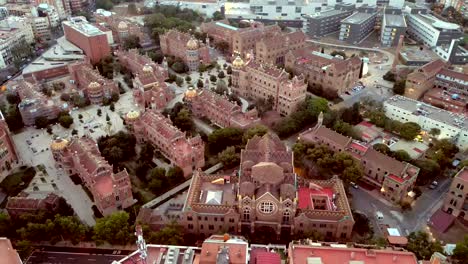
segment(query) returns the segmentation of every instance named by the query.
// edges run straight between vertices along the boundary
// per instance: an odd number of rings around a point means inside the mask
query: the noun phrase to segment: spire
[[[135,235],[137,236],[137,240],[136,243],[140,254],[140,258],[143,264],[146,264],[146,260],[148,255],[147,250],[147,246],[145,241],[143,237],[142,227],[139,225],[137,225],[135,229],[136,229]]]

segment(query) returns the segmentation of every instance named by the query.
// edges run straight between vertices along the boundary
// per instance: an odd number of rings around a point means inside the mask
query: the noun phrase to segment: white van
[[[376,214],[376,219],[380,221],[382,221],[384,219],[384,215],[379,211],[377,211]]]

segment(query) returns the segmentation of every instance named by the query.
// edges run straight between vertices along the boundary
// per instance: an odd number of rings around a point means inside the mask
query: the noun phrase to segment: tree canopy
[[[133,237],[131,236],[132,232],[129,222],[129,214],[124,211],[119,211],[105,217],[97,219],[96,224],[94,227],[94,234],[93,239],[98,242],[102,242],[106,241],[112,244],[125,245],[132,241]]]
[[[239,164],[240,158],[240,157],[239,153],[236,153],[236,149],[235,146],[229,146],[218,154],[219,161],[222,162],[225,168],[231,168]]]
[[[457,263],[463,264],[467,264],[468,262],[468,235],[465,235],[463,240],[457,243],[455,248],[453,252],[452,258],[459,262]]]
[[[436,241],[434,242],[430,241],[429,237],[427,233],[422,231],[417,232],[413,232],[408,235],[408,240],[407,249],[415,254],[419,260],[427,260],[431,257],[434,252],[444,252],[440,242]]]
[[[243,130],[238,128],[229,127],[223,128],[215,130],[208,137],[208,146],[211,153],[216,154],[223,150],[229,146],[235,146],[240,145],[243,141]]]
[[[407,140],[412,140],[421,132],[421,128],[419,125],[419,124],[412,122],[405,122],[407,123],[403,123],[401,127],[399,132],[401,137]]]
[[[134,49],[138,49],[141,48],[140,41],[139,37],[135,35],[130,35],[123,40],[123,45],[122,45],[124,50]]]
[[[134,136],[130,134],[121,131],[111,136],[103,136],[98,139],[98,146],[102,156],[107,160],[110,164],[115,165],[135,155],[135,150],[136,140]]]

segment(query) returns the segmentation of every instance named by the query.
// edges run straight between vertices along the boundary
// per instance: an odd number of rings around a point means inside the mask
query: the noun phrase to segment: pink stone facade
[[[184,99],[189,106],[195,116],[200,117],[205,117],[215,124],[222,127],[235,127],[243,129],[248,128],[260,122],[261,121],[255,108],[245,113],[242,111],[241,107],[234,102],[230,101],[225,95],[220,95],[210,90],[206,89],[199,91],[190,88],[186,93]]]
[[[93,196],[95,204],[100,212],[105,216],[126,208],[134,204],[130,179],[129,175],[125,169],[117,173],[113,173],[113,168],[101,155],[95,141],[87,137],[74,138],[69,142],[63,139],[58,139],[52,142],[51,149],[53,157],[56,162],[56,167],[70,174],[77,174],[82,180],[84,184],[90,191]]]
[[[323,54],[310,47],[305,47],[307,48],[292,50],[285,55],[285,67],[291,69],[295,75],[302,74],[310,85],[315,86],[320,86],[325,91],[329,90],[341,94],[351,89],[360,78],[361,66],[362,63],[359,57],[352,57],[344,60],[325,54]]]
[[[23,121],[26,126],[31,126],[35,124],[35,119],[38,117],[46,117],[50,120],[56,118],[60,111],[60,107],[52,99],[48,98],[40,91],[41,87],[39,84],[30,82],[25,80],[20,80],[16,81],[12,81],[7,84],[9,91],[17,92],[21,100],[18,106],[20,114],[21,114]]]
[[[80,92],[82,96],[84,96],[89,99],[92,104],[102,104],[105,98],[111,98],[113,94],[119,94],[119,89],[115,82],[102,76],[97,69],[93,69],[92,65],[85,61],[81,61],[69,65],[69,71],[71,74],[71,78],[74,82]]]
[[[267,36],[256,43],[256,48],[255,57],[258,62],[263,63],[274,65],[285,65],[285,56],[288,51],[292,51],[304,48],[306,44],[305,40],[307,36],[301,31],[296,31],[289,33],[277,33],[273,35]]]
[[[206,235],[206,236],[223,232],[235,233],[248,232],[270,232],[279,236],[283,234],[288,235],[309,230],[315,230],[332,239],[350,239],[354,222],[342,182],[336,177],[326,181],[308,181],[298,178],[293,169],[293,154],[276,135],[267,134],[262,137],[256,136],[250,140],[241,152],[240,170],[232,175],[208,175],[200,170],[194,173],[187,196],[180,212],[176,213],[177,221],[185,227],[186,232]],[[140,211],[139,219],[154,228],[172,221],[163,211],[144,208]]]
[[[194,37],[187,33],[180,32],[175,30],[171,30],[160,36],[160,44],[161,50],[165,56],[173,56],[182,59],[188,66],[190,71],[197,71],[200,64],[208,64],[212,62],[210,55],[209,48],[204,44],[200,41],[195,39]]]
[[[13,140],[12,140],[10,131],[4,118],[2,113],[0,111],[0,175],[5,175],[9,173],[19,162],[19,160]]]
[[[289,74],[285,71],[270,65],[251,60],[245,63],[239,56],[233,62],[232,86],[233,92],[243,97],[256,100],[261,99],[266,101],[273,100],[273,110],[283,115],[288,115],[292,113],[297,109],[298,105],[305,100],[307,91],[307,84],[302,76],[296,76],[290,81]]]
[[[169,118],[164,117],[159,111],[149,110],[140,115],[127,115],[126,122],[135,135],[138,142],[149,142],[158,149],[170,160],[173,165],[176,165],[182,169],[185,177],[190,177],[193,171],[204,166],[205,165],[204,152],[205,144],[199,135],[191,138],[187,138],[186,134],[174,126]]]
[[[44,194],[42,197],[37,197],[24,192],[22,192],[17,196],[13,197],[9,197],[6,205],[6,209],[8,213],[11,218],[16,219],[25,214],[34,214],[41,210],[52,211],[57,209],[60,197],[53,193]]]
[[[408,194],[413,188],[419,172],[419,168],[412,165],[406,162],[401,162],[393,158],[375,150],[369,145],[351,139],[323,126],[319,120],[319,124],[314,128],[300,134],[300,140],[310,143],[315,143],[327,145],[332,151],[339,152],[346,151],[356,159],[361,162],[364,172],[364,177],[361,179],[373,186],[380,188],[381,194],[390,201],[397,203],[408,198]]]
[[[141,43],[148,43],[151,41],[148,35],[144,31],[144,27],[125,17],[119,16],[114,14],[109,16],[105,16],[100,14],[95,14],[96,23],[101,26],[107,28],[112,31],[112,35],[115,42],[122,44],[125,39],[130,36],[137,36]]]

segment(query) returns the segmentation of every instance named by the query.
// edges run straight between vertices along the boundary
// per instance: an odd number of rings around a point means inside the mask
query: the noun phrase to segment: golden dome
[[[240,68],[244,66],[244,62],[240,56],[237,56],[235,60],[232,63],[233,67],[236,68]]]
[[[127,30],[128,28],[127,24],[123,21],[121,21],[120,23],[119,21],[118,28],[120,30]]]
[[[198,48],[198,43],[196,39],[192,38],[187,42],[186,48],[187,46],[187,49],[192,50],[197,50]]]
[[[196,97],[198,94],[197,95],[197,90],[192,87],[189,87],[187,91],[185,92],[184,97],[184,98],[189,99]]]
[[[64,139],[58,138],[52,142],[50,147],[51,149],[52,150],[57,151],[62,150],[68,145],[68,141]]]
[[[136,119],[140,116],[140,112],[138,111],[133,110],[131,111],[126,114],[126,118],[131,120],[135,120]]]
[[[102,86],[98,83],[96,82],[92,82],[88,85],[88,89],[95,90],[100,88]]]
[[[148,64],[145,64],[143,68],[143,72],[148,73],[149,73],[153,72],[153,68]]]

